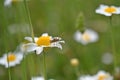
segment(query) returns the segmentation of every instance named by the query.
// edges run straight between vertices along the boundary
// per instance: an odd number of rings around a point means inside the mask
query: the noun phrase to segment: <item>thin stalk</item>
[[[80,75],[79,69],[78,66],[73,67],[75,68],[75,73],[78,78]]]
[[[23,57],[23,62],[24,60],[23,65],[23,76],[24,80],[27,80],[27,76],[26,69],[26,64],[25,57]],[[24,54],[24,56],[25,56],[25,55]]]
[[[114,37],[114,33],[112,27],[113,27],[112,22],[112,16],[110,16],[109,20],[110,18],[110,29],[111,37],[112,45],[112,49],[114,61],[114,72],[117,65],[116,54],[116,50]]]
[[[8,63],[8,70],[9,80],[12,80],[10,67],[9,64],[9,60]],[[7,53],[7,57],[8,59],[8,55]]]
[[[32,23],[30,15],[29,10],[27,3],[27,0],[24,0],[24,4],[26,12],[28,19],[28,21],[30,25],[30,29],[33,42],[34,42],[34,33]]]
[[[43,62],[44,74],[44,79],[47,80],[46,67],[46,56],[44,55],[46,55],[44,51],[43,56]]]

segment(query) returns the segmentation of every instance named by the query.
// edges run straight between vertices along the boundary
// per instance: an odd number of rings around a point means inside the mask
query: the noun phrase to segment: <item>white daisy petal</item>
[[[113,76],[112,76],[108,73],[104,71],[100,70],[102,71],[100,71],[94,76],[95,78],[95,80],[100,80],[102,76],[103,80],[113,80]]]
[[[76,31],[74,35],[74,39],[78,42],[80,42],[82,35],[83,34],[79,31]]]
[[[25,37],[24,39],[29,41],[32,42],[33,42],[33,41],[32,37]],[[34,37],[34,41],[37,42],[38,38],[39,37]]]
[[[53,42],[55,43],[51,43],[50,47],[56,47],[62,49],[62,45],[57,42]]]
[[[32,77],[32,79],[30,80],[44,80],[44,78],[42,77]]]
[[[48,36],[48,33],[43,33],[42,36]]]
[[[40,54],[43,50],[43,47],[37,47],[36,52],[36,54]]]
[[[34,43],[28,43],[23,45],[24,51],[28,52],[35,51],[37,49],[37,45]]]

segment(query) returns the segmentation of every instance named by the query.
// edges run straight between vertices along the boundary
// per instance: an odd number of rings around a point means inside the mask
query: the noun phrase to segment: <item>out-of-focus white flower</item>
[[[4,2],[4,6],[10,6],[12,2],[12,0],[5,0]]]
[[[86,75],[79,77],[79,79],[77,80],[95,80],[95,77],[93,76],[87,75]]]
[[[65,41],[64,41],[59,37],[53,37],[48,35],[48,33],[43,33],[42,36],[38,37],[34,37],[34,40],[35,42],[32,41],[32,37],[26,37],[24,38],[30,42],[26,44],[25,43],[24,47],[26,51],[27,52],[36,51],[36,54],[40,54],[43,50],[44,47],[56,47],[62,49],[62,47],[61,43],[65,43]]]
[[[97,32],[94,31],[90,29],[86,29],[83,33],[79,31],[76,31],[74,35],[74,39],[78,42],[83,43],[81,44],[85,45],[91,42],[96,42],[98,40],[98,36]]]
[[[42,77],[32,77],[32,79],[30,80],[44,80],[44,78]]]
[[[22,62],[23,57],[23,53],[19,52],[14,52],[16,53],[9,52],[8,54],[4,54],[3,57],[0,58],[0,64],[5,66],[6,68],[15,66],[16,64],[20,64],[21,60]]]
[[[120,14],[120,7],[111,6],[103,5],[104,4],[100,5],[100,6],[97,10],[96,8],[96,13],[101,14],[107,16],[112,16],[112,14]]]
[[[104,71],[100,71],[94,76],[95,78],[95,80],[113,80],[113,76],[112,76],[108,73]]]
[[[111,53],[106,53],[104,54],[103,54],[102,58],[102,62],[105,64],[111,64],[113,60],[113,57]]]
[[[16,2],[25,1],[23,0],[5,0],[4,2],[4,6],[11,6],[12,2]],[[25,0],[28,1],[30,0]]]

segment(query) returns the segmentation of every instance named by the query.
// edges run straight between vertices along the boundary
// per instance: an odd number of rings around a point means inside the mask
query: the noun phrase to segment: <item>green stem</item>
[[[8,68],[9,80],[12,80],[11,74],[10,67]]]
[[[31,34],[33,42],[34,42],[34,33],[32,25],[31,17],[30,16],[29,9],[27,5],[27,1],[25,0],[24,1],[24,3],[26,12],[30,26]]]
[[[112,16],[110,16],[110,29],[111,37],[112,45],[112,49],[114,60],[114,72],[117,65],[117,63],[116,60],[117,62],[116,57],[116,50],[114,37],[114,33],[112,27],[113,27],[112,22]]]
[[[43,56],[43,62],[44,74],[44,80],[47,80],[46,69],[46,56],[44,55],[46,55],[44,51]]]
[[[10,67],[9,64],[9,60],[8,63],[8,70],[9,80],[12,80]],[[7,57],[8,59],[8,55],[7,53]]]
[[[75,72],[77,77],[81,76],[80,75],[79,69],[78,66],[75,66]]]
[[[26,69],[26,64],[25,57],[23,57],[23,62],[24,60],[23,65],[23,77],[24,79],[22,80],[27,80],[27,76]],[[25,56],[25,55],[24,54],[24,56]]]

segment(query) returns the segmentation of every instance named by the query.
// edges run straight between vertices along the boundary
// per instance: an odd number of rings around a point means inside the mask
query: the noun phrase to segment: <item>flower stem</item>
[[[46,56],[44,55],[46,55],[44,51],[43,56],[43,62],[44,74],[44,80],[47,80],[46,69]]]
[[[25,55],[24,54],[23,61],[24,61],[23,64],[23,72],[24,80],[28,80],[27,79],[26,67]]]
[[[117,62],[116,57],[116,50],[114,37],[114,33],[112,27],[113,27],[112,22],[112,16],[110,16],[109,20],[110,18],[110,29],[111,37],[112,45],[112,49],[114,61],[114,72],[117,65],[117,64],[116,60]]]
[[[9,60],[8,63],[8,70],[9,80],[12,80],[10,67],[9,64]],[[8,58],[8,53],[7,55],[7,60]]]
[[[28,20],[30,27],[31,34],[33,42],[34,42],[34,33],[32,25],[31,17],[30,16],[29,9],[27,5],[27,0],[24,0],[24,4],[26,13],[28,18]]]
[[[10,67],[8,68],[9,80],[12,80],[11,74]]]
[[[77,65],[75,68],[75,70],[76,76],[79,77],[80,75],[79,69]]]

